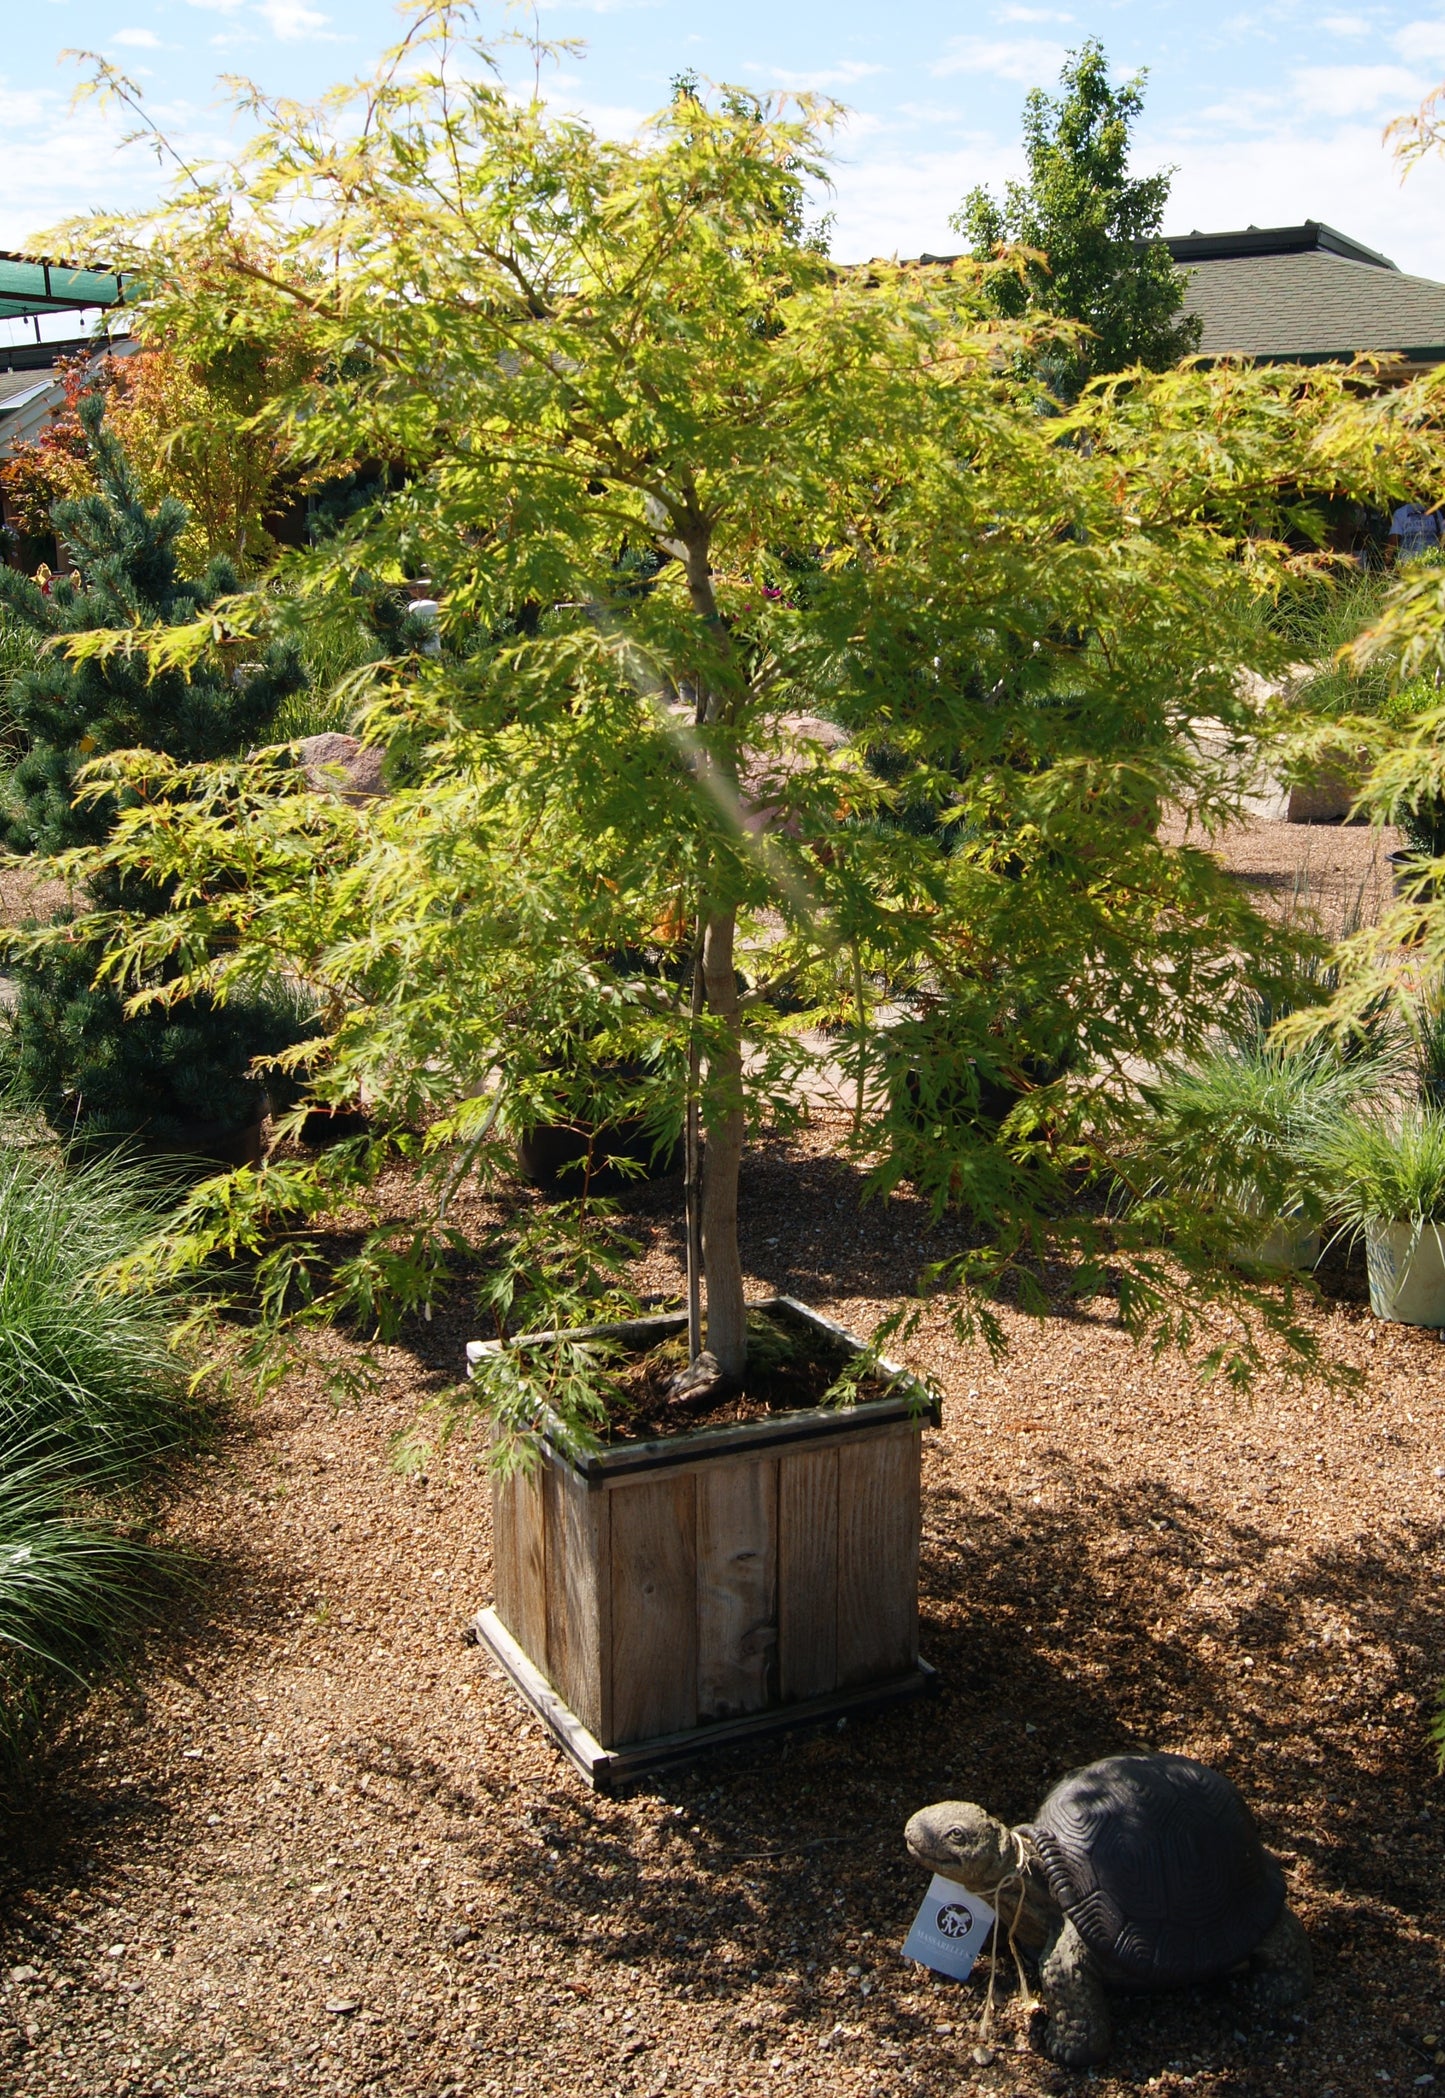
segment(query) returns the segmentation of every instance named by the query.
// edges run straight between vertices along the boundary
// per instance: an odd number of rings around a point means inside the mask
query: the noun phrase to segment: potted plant
[[[861,1340],[796,1300],[775,1297],[750,1308],[750,1405],[746,1417],[687,1427],[656,1383],[686,1359],[686,1312],[570,1329],[567,1349],[653,1372],[653,1391],[634,1414],[614,1400],[608,1441],[583,1447],[558,1417],[544,1412],[538,1462],[505,1469],[493,1485],[495,1602],[477,1618],[477,1634],[588,1780],[603,1789],[704,1748],[910,1696],[927,1687],[932,1672],[919,1658],[917,1588],[921,1429],[939,1419],[937,1398],[891,1362],[869,1357]],[[470,1344],[469,1370],[483,1385],[494,1379],[493,1411],[506,1410],[505,1389],[529,1348],[555,1366],[555,1333]],[[756,1402],[774,1384],[773,1405]]]
[[[1445,1113],[1429,1104],[1389,1114],[1343,1116],[1321,1144],[1320,1161],[1332,1184],[1332,1203],[1345,1228],[1365,1240],[1372,1311],[1381,1318],[1445,1330]]]
[[[355,673],[358,732],[387,750],[393,791],[362,806],[311,791],[294,766],[231,769],[227,826],[145,753],[109,760],[104,777],[144,791],[114,852],[136,874],[200,853],[213,878],[161,942],[182,982],[234,996],[278,966],[318,989],[324,1096],[421,1128],[435,1205],[414,1229],[389,1234],[318,1285],[304,1224],[341,1193],[358,1201],[385,1147],[344,1148],[247,1189],[246,1242],[258,1249],[258,1319],[283,1318],[301,1295],[280,1285],[303,1267],[307,1316],[430,1308],[449,1281],[455,1191],[470,1180],[501,1199],[512,1180],[511,1134],[535,1125],[570,1045],[584,1045],[589,1120],[658,1128],[660,1073],[684,1127],[685,1309],[639,1484],[608,1438],[615,1370],[590,1329],[616,1315],[615,1278],[599,1272],[597,1207],[587,1196],[547,1208],[530,1243],[538,1291],[488,1257],[481,1290],[500,1345],[476,1356],[498,1463],[499,1602],[539,1710],[594,1714],[604,1734],[622,1707],[634,1740],[754,1719],[729,1697],[647,1706],[660,1641],[715,1605],[744,1640],[795,1592],[765,1571],[799,1540],[894,1628],[829,1696],[914,1681],[911,1596],[918,1548],[917,1402],[888,1390],[797,1429],[823,1472],[846,1447],[883,1447],[866,1534],[846,1527],[842,1484],[763,1537],[760,1511],[782,1492],[783,1459],[752,1437],[741,1465],[699,1424],[699,1409],[757,1405],[756,1306],[750,1307],[737,1226],[748,1132],[799,1114],[809,1026],[831,1030],[856,1059],[856,1159],[871,1194],[905,1179],[936,1212],[957,1204],[971,1227],[948,1273],[962,1331],[998,1336],[978,1283],[1043,1295],[1029,1264],[1053,1233],[1094,1231],[1072,1206],[1080,1175],[1107,1175],[1139,1068],[1200,1037],[1282,939],[1210,859],[1163,842],[1141,812],[1180,800],[1229,810],[1237,776],[1187,734],[1202,713],[1235,735],[1260,733],[1239,690],[1245,662],[1269,671],[1255,603],[1283,554],[1262,528],[1278,490],[1386,474],[1394,436],[1369,445],[1342,419],[1337,379],[1257,370],[1132,375],[1064,417],[1043,396],[1045,353],[1069,324],[1000,313],[1010,268],[986,263],[846,269],[804,218],[808,181],[824,167],[819,112],[779,110],[739,90],[707,100],[689,81],[635,142],[525,106],[496,81],[452,9],[427,17],[427,65],[410,58],[369,83],[366,122],[339,159],[316,162],[309,119],[286,108],[221,192],[189,190],[134,236],[161,324],[177,342],[301,327],[309,376],[277,407],[318,478],[370,457],[398,463],[317,557],[283,561],[267,589],[227,607],[230,631],[259,635],[354,618],[354,578],[424,573],[435,580],[438,654]],[[572,1642],[622,1591],[649,1596],[625,1643],[580,1635],[591,1668],[611,1652],[613,1720],[577,1685]],[[1121,1313],[1136,1330],[1174,1331],[1165,1299],[1176,1286],[1119,1246]],[[236,1244],[225,1190],[188,1207],[178,1258]],[[905,1113],[888,1096],[900,1014],[948,1011],[947,1028],[919,1027],[906,1068],[919,1074]],[[930,1108],[983,1074],[1009,1090],[1000,1118]],[[112,931],[119,979],[155,960],[157,936]],[[163,646],[201,663],[217,644],[206,621]],[[795,1306],[772,1306],[799,1334],[829,1341]],[[1068,1042],[1068,1069],[1039,1061],[1040,1046]],[[236,249],[237,188],[254,254]],[[618,1508],[612,1535],[571,1539]],[[653,1351],[626,1320],[613,1343]]]
[[[1271,1040],[1260,1013],[1253,1028],[1235,1039],[1217,1039],[1194,1058],[1174,1063],[1151,1089],[1153,1120],[1143,1139],[1144,1170],[1154,1181],[1219,1209],[1232,1236],[1230,1251],[1236,1261],[1269,1270],[1310,1270],[1319,1259],[1330,1188],[1318,1154],[1323,1136],[1343,1113],[1375,1100],[1396,1074],[1397,1059],[1386,1048],[1366,1046],[1346,1056],[1330,1041],[1288,1048]]]

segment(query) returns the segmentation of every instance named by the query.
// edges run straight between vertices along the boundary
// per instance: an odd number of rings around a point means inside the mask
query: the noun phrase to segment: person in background
[[[1387,560],[1392,564],[1415,558],[1439,547],[1445,534],[1439,509],[1426,509],[1414,502],[1406,502],[1397,507],[1392,514],[1387,542]]]

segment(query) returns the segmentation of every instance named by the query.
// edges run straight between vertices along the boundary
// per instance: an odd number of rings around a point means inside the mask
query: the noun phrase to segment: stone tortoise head
[[[917,1811],[906,1824],[905,1841],[912,1856],[922,1865],[955,1879],[975,1893],[986,1896],[1017,1868],[1017,1850],[1009,1827],[976,1804],[945,1800]]]

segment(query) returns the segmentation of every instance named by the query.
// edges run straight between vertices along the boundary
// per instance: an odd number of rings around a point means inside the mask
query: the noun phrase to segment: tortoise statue
[[[1312,1959],[1306,1931],[1287,1905],[1281,1869],[1264,1847],[1254,1818],[1232,1782],[1184,1755],[1160,1753],[1112,1756],[1067,1774],[1050,1792],[1031,1823],[1012,1830],[977,1805],[945,1801],[920,1810],[908,1822],[904,1838],[914,1859],[987,1900],[999,1913],[998,1936],[1037,1958],[1046,2022],[1043,2045],[1050,2058],[1068,2068],[1100,2062],[1110,2048],[1111,2022],[1104,1989],[1162,1989],[1199,1984],[1250,1961],[1260,2007],[1279,2010],[1304,1998],[1312,1983]]]

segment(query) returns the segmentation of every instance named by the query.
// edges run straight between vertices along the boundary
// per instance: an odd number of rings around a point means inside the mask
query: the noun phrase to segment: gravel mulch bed
[[[1212,848],[1261,907],[1298,921],[1310,917],[1329,937],[1338,937],[1378,918],[1394,899],[1388,855],[1406,842],[1399,830],[1359,823],[1296,824],[1260,818],[1233,826],[1213,840]],[[1187,836],[1183,818],[1172,812],[1161,826],[1161,836],[1175,844]],[[1190,842],[1209,845],[1195,830]]]
[[[359,1400],[338,1406],[320,1373],[298,1375],[237,1425],[177,1508],[176,1532],[202,1563],[199,1601],[150,1647],[128,1688],[95,1699],[65,1728],[10,1827],[0,1882],[0,2091],[16,2098],[217,2098],[262,2091],[428,2098],[780,2093],[824,2082],[841,2098],[951,2092],[1248,2093],[1334,2098],[1445,2084],[1445,1808],[1425,1732],[1444,1660],[1445,1358],[1431,1336],[1371,1321],[1359,1271],[1336,1261],[1314,1321],[1329,1353],[1365,1372],[1354,1394],[1267,1378],[1248,1404],[1201,1391],[1188,1372],[1134,1355],[1103,1304],[1037,1324],[1006,1315],[1013,1347],[1001,1364],[954,1342],[940,1305],[905,1354],[945,1389],[944,1425],[925,1445],[923,1644],[942,1685],[930,1702],[702,1761],[614,1801],[587,1792],[463,1632],[491,1591],[488,1491],[467,1449],[456,1444],[412,1480],[393,1464],[393,1438],[459,1372],[470,1323],[461,1311],[379,1358],[377,1379]],[[1182,1749],[1227,1769],[1257,1808],[1316,1948],[1317,1993],[1299,2017],[1259,2021],[1238,1981],[1178,1997],[1119,1999],[1116,2052],[1101,2073],[1073,2079],[1033,2055],[1003,1971],[992,2060],[976,2060],[984,1968],[962,1989],[902,1963],[898,1950],[925,1883],[900,1842],[907,1813],[939,1795],[973,1797],[1018,1820],[1070,1765],[1131,1746]],[[908,1202],[862,1212],[824,1111],[803,1142],[756,1151],[745,1176],[744,1248],[756,1292],[785,1289],[864,1331],[946,1246]],[[1383,839],[1360,828],[1254,823],[1220,841],[1227,865],[1280,909],[1308,897],[1331,929],[1383,900]],[[678,1190],[670,1184],[633,1193],[644,1289],[679,1286]],[[0,890],[10,914],[40,901]]]
[[[463,1629],[490,1592],[488,1491],[459,1445],[410,1482],[391,1463],[392,1437],[460,1369],[466,1319],[438,1322],[414,1348],[385,1351],[373,1389],[338,1407],[319,1374],[300,1374],[242,1421],[178,1510],[177,1531],[205,1563],[195,1615],[152,1644],[131,1688],[93,1701],[67,1729],[8,1834],[0,1957],[0,2090],[16,2097],[265,2092],[481,2098],[513,2094],[768,2094],[827,2084],[840,2098],[953,2091],[1358,2094],[1445,2080],[1441,1800],[1424,1731],[1442,1658],[1442,1376],[1434,1338],[1369,1320],[1359,1274],[1339,1267],[1317,1320],[1330,1351],[1367,1372],[1356,1395],[1267,1379],[1249,1404],[1201,1393],[1188,1373],[1135,1356],[1103,1306],[1038,1325],[1010,1318],[1014,1350],[1000,1365],[952,1340],[940,1306],[907,1354],[946,1389],[944,1428],[926,1438],[923,1643],[942,1680],[936,1700],[699,1762],[616,1801],[591,1795],[550,1747]],[[1094,2078],[1069,2078],[1029,2052],[1006,1975],[992,2062],[974,2060],[984,1985],[937,1982],[898,1955],[925,1881],[900,1843],[909,1811],[951,1793],[1022,1819],[1066,1766],[1140,1745],[1186,1750],[1227,1769],[1255,1803],[1315,1944],[1319,1986],[1301,2016],[1263,2023],[1238,1982],[1168,1998],[1120,2000],[1116,2054]],[[822,1129],[749,1159],[743,1234],[754,1287],[798,1293],[860,1330],[909,1290],[922,1258],[942,1248],[907,1201],[857,1214],[854,1180]],[[676,1185],[633,1196],[649,1286],[677,1284]]]

